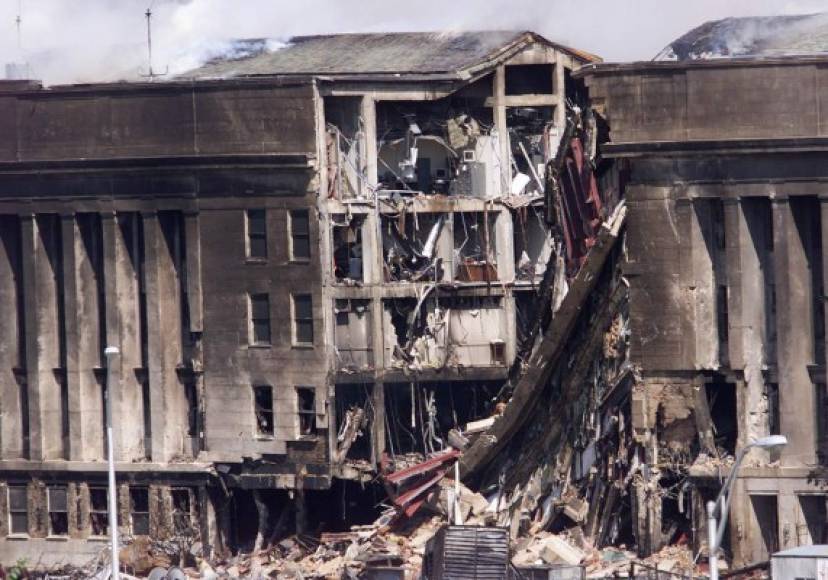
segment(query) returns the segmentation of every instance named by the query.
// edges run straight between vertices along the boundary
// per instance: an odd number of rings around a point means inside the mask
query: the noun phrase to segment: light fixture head
[[[760,438],[751,444],[753,446],[763,448],[776,448],[785,446],[788,442],[786,436],[782,435],[772,435]]]

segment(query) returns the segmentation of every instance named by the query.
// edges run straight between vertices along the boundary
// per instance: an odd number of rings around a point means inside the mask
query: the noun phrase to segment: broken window
[[[262,209],[250,209],[246,211],[247,247],[247,254],[248,258],[259,259],[263,259],[267,257],[267,239],[266,216],[266,210]]]
[[[68,534],[68,507],[67,488],[64,486],[53,486],[48,488],[47,498],[49,518],[49,535],[54,536],[62,536]]]
[[[495,227],[497,214],[486,212],[464,212],[454,214],[454,250],[456,257],[456,280],[462,282],[488,282],[498,280],[496,253],[496,232]]]
[[[545,223],[541,207],[526,206],[515,210],[514,215],[514,241],[516,276],[517,280],[532,281],[540,280],[544,275],[552,250],[552,238],[548,227]]]
[[[108,489],[105,487],[89,487],[90,501],[90,519],[92,530],[92,535],[99,536],[106,536],[109,530],[108,525]]]
[[[189,533],[192,529],[191,494],[191,490],[185,488],[171,489],[172,509],[172,517],[174,530],[178,533]]]
[[[256,424],[256,433],[260,436],[273,436],[275,427],[273,403],[273,394],[272,387],[268,385],[253,386],[254,396],[254,408]]]
[[[371,426],[373,419],[373,407],[372,402],[373,384],[341,384],[335,386],[336,424],[336,450],[332,452],[332,459],[336,464],[346,459],[355,460],[370,460],[372,456],[372,441]]]
[[[251,344],[256,345],[269,345],[271,341],[270,312],[268,294],[251,294],[249,298],[250,306],[250,320]]]
[[[707,398],[713,425],[716,445],[726,453],[731,455],[735,454],[738,431],[736,383],[727,382],[719,377],[706,385]]]
[[[811,495],[801,494],[796,497],[798,497],[804,522],[797,525],[797,545],[821,545],[828,542],[828,514],[826,508],[827,496],[817,494]]]
[[[311,256],[309,218],[309,212],[305,209],[300,210],[294,210],[290,212],[290,225],[291,243],[290,250],[291,260],[296,261],[308,261]]]
[[[135,487],[129,489],[131,529],[132,535],[149,535],[149,492],[148,488],[142,487]]]
[[[7,489],[8,499],[9,521],[9,532],[12,534],[28,534],[28,518],[27,487],[24,485],[9,485]]]
[[[362,229],[364,221],[364,216],[352,216],[349,221],[344,214],[332,215],[333,257],[334,274],[337,281],[343,283],[358,283],[363,281],[363,252]]]
[[[820,461],[823,465],[828,457],[828,394],[825,383],[814,383],[815,394],[814,399],[815,405],[816,447]]]
[[[299,345],[312,345],[314,340],[313,315],[313,311],[312,298],[310,294],[297,294],[292,296],[293,306],[293,334],[294,344]]]
[[[763,559],[767,559],[769,555],[779,551],[778,520],[778,504],[776,495],[750,495],[750,498],[754,513],[763,542],[762,550],[763,554]]]
[[[316,423],[316,417],[315,388],[311,387],[296,387],[297,397],[297,410],[299,421],[299,431],[301,436],[313,436],[317,434]]]
[[[334,305],[334,312],[335,322],[334,335],[336,352],[339,368],[349,369],[354,371],[373,367],[373,352],[371,346],[371,330],[370,301],[366,300],[346,299],[336,299]]]
[[[442,265],[443,259],[439,251],[440,235],[446,218],[441,214],[431,213],[407,213],[401,210],[398,214],[391,216],[382,216],[382,237],[384,261],[385,280],[389,282],[402,281],[434,281],[442,278]]]

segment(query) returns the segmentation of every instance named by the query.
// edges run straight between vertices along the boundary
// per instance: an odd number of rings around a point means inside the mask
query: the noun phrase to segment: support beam
[[[498,153],[501,164],[501,194],[507,194],[510,190],[511,178],[511,151],[507,124],[505,94],[505,66],[501,65],[496,68],[494,80],[494,93],[492,97],[494,104],[493,116],[495,128],[498,138]]]
[[[20,221],[18,217],[13,215],[0,216],[0,322],[0,403],[0,459],[20,459],[25,458],[27,433],[25,427],[29,419],[23,416],[26,410],[26,391],[21,386],[19,372],[25,366],[24,351],[21,341],[24,340],[20,305],[22,285],[21,257],[20,250],[21,238]]]

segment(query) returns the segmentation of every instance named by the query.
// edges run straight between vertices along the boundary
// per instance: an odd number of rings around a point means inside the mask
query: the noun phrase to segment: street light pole
[[[783,435],[772,435],[759,439],[743,448],[739,453],[728,477],[721,489],[715,501],[709,501],[706,506],[708,519],[708,550],[709,574],[710,580],[719,580],[718,561],[718,553],[727,523],[731,489],[736,478],[738,470],[748,451],[754,447],[767,449],[783,447],[787,444],[787,438]],[[719,522],[717,520],[717,509],[718,513]]]
[[[117,494],[114,458],[114,443],[112,421],[112,376],[115,357],[119,356],[119,348],[112,346],[107,346],[104,352],[107,366],[106,377],[106,406],[105,410],[106,420],[107,453],[108,467],[108,509],[111,549],[111,580],[119,580],[118,528],[117,507]]]

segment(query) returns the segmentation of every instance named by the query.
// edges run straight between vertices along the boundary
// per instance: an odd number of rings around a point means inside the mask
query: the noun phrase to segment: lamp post
[[[105,410],[106,420],[107,453],[108,467],[108,514],[111,548],[111,580],[119,580],[118,530],[117,513],[117,495],[114,460],[114,448],[112,420],[112,376],[115,357],[119,356],[119,348],[112,346],[107,346],[104,352],[107,366],[106,377],[106,406]]]
[[[719,580],[717,553],[721,543],[727,523],[731,488],[735,480],[740,466],[747,452],[753,447],[769,449],[781,447],[787,445],[787,438],[783,435],[771,435],[757,440],[741,449],[731,470],[715,501],[710,501],[706,504],[708,519],[708,541],[710,580]],[[719,522],[717,520],[717,509],[718,513]]]

